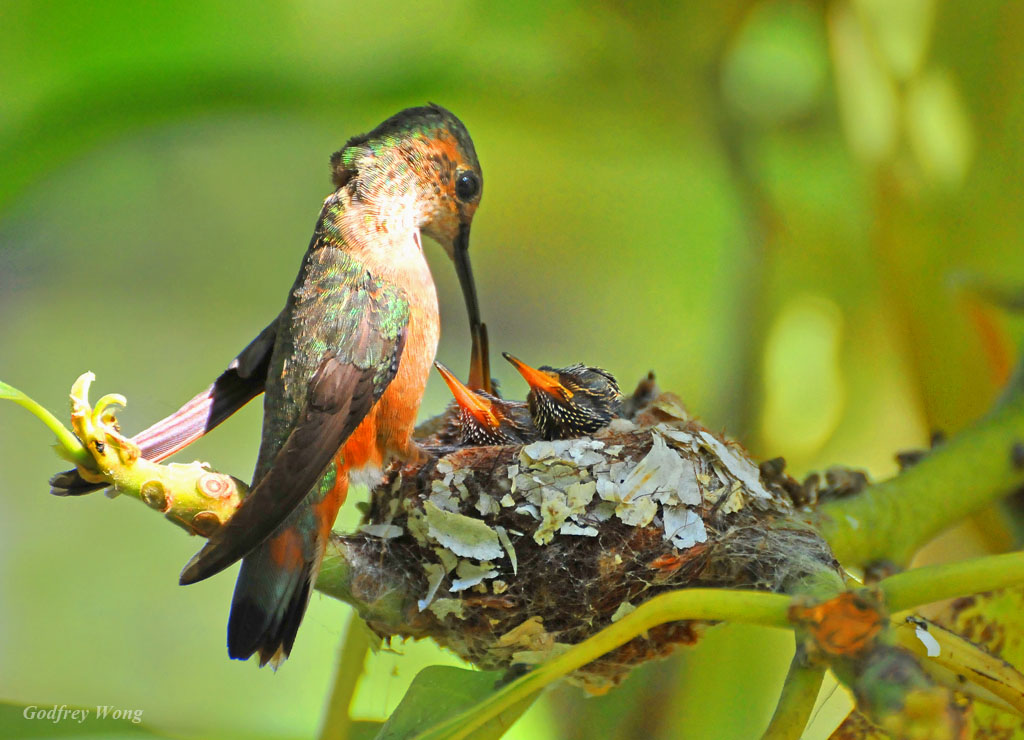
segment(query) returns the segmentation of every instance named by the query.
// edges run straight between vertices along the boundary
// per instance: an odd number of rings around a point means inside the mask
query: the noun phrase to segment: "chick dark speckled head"
[[[482,446],[491,445],[524,444],[539,440],[540,436],[532,421],[527,404],[499,399],[483,391],[472,390],[462,383],[441,363],[435,361],[435,366],[447,383],[459,407],[460,441],[461,445]]]
[[[578,364],[558,369],[547,366],[533,368],[507,353],[502,355],[517,369],[530,386],[527,403],[534,424],[546,440],[570,438],[592,434],[608,424],[618,413],[621,406],[622,396],[616,380],[611,374],[600,368]]]

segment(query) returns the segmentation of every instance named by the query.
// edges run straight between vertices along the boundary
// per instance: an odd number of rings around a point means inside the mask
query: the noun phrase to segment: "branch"
[[[924,460],[891,479],[871,486],[853,496],[824,503],[816,510],[816,526],[846,567],[865,566],[882,561],[904,567],[920,547],[943,530],[1024,485],[1024,470],[1013,452],[1024,438],[1024,394],[1017,392],[1005,398],[999,407],[971,428],[962,432],[927,456]]]

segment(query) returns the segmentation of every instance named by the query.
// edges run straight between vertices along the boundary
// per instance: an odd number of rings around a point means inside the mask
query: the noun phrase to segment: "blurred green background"
[[[973,275],[1024,286],[1024,140],[1024,3],[917,0],[472,3],[222,2],[5,2],[0,8],[0,377],[59,411],[77,374],[95,371],[97,393],[124,392],[123,428],[135,433],[204,387],[284,303],[328,185],[329,153],[399,109],[433,100],[457,112],[474,137],[487,185],[473,231],[473,260],[493,346],[537,364],[583,361],[606,366],[628,387],[651,369],[711,427],[737,436],[761,459],[784,454],[797,475],[838,462],[889,475],[894,450],[924,445],[935,428],[953,432],[986,410],[1007,370],[1021,329],[959,287]],[[142,709],[147,726],[174,737],[309,737],[318,726],[348,608],[315,594],[292,657],[278,674],[226,659],[224,633],[233,576],[179,589],[176,575],[199,545],[140,506],[97,496],[67,500],[47,496],[45,478],[60,467],[38,422],[12,405],[0,413],[0,700]],[[562,687],[534,706],[512,732],[519,738],[748,738],[767,722],[792,648],[785,634],[749,628],[718,628],[699,647],[637,672],[620,690],[594,700]],[[372,657],[352,710],[362,719],[387,716],[420,666],[453,659],[427,644],[408,644]],[[247,479],[259,440],[260,404],[255,403],[178,459],[202,458]],[[430,244],[445,325],[439,358],[465,373],[468,335],[453,270]],[[942,538],[926,557],[953,558],[1006,544],[994,517],[981,517]],[[826,737],[846,705],[830,688],[811,736]],[[422,411],[435,414],[447,400],[443,383],[433,378]],[[524,393],[521,381],[502,362],[494,368],[509,396]],[[0,734],[27,732],[20,719]]]

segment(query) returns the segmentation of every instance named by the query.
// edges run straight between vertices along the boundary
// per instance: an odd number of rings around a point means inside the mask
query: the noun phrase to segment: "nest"
[[[372,609],[362,610],[367,622],[380,636],[429,637],[485,670],[534,664],[593,635],[649,598],[670,590],[694,587],[750,588],[784,593],[802,579],[838,566],[826,543],[796,515],[792,493],[800,486],[778,469],[764,475],[739,445],[715,435],[690,417],[674,395],[646,393],[644,384],[619,419],[593,437],[511,446],[469,447],[453,450],[419,467],[391,468],[384,483],[373,492],[361,530],[335,539],[353,569],[351,588],[357,600],[369,605],[386,600],[393,606],[386,619]],[[577,671],[572,680],[597,693],[617,684],[640,662],[669,654],[677,645],[696,643],[706,623],[674,622],[657,627]],[[454,437],[451,411],[418,429],[420,442],[427,447],[446,444]]]

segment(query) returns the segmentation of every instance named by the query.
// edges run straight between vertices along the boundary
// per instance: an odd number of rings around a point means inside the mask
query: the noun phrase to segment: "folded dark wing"
[[[304,409],[270,467],[229,521],[222,526],[186,567],[179,580],[183,585],[202,580],[228,567],[266,539],[302,501],[321,477],[334,456],[381,396],[396,374],[405,342],[409,306],[395,293],[381,294],[379,283],[369,289],[353,290],[349,302],[354,310],[346,313],[353,321],[343,329],[348,344],[323,358],[310,383]]]

